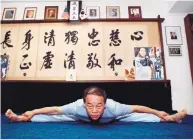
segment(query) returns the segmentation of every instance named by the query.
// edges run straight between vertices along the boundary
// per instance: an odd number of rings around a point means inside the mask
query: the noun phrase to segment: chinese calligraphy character
[[[143,32],[141,31],[137,31],[133,33],[135,34],[133,35],[131,35],[131,40],[135,40],[139,41],[144,38],[142,36],[143,34]]]
[[[76,5],[77,7],[77,2],[73,2],[72,5]]]
[[[51,43],[53,47],[54,45],[55,47],[55,42],[54,35],[55,37],[54,32],[54,30],[51,30],[50,35],[51,36],[47,36],[48,34],[49,33],[45,32],[44,41],[44,43],[47,43],[47,38],[48,40],[48,47]]]
[[[75,10],[72,14],[74,19],[75,17],[76,19],[76,15],[77,15]],[[75,6],[74,8],[76,8]]]
[[[113,29],[110,35],[110,40],[112,41],[108,44],[111,46],[113,45],[114,46],[120,46],[121,40],[120,41],[118,34],[119,36],[120,31],[119,33],[119,29],[116,29],[116,31],[114,30]]]
[[[24,45],[22,49],[26,47],[27,46],[26,50],[29,50],[30,48],[30,42],[33,38],[33,36],[31,34],[31,30],[29,30],[25,35],[25,40],[22,45]]]
[[[33,64],[31,62],[25,63],[23,63],[24,61],[28,56],[28,54],[24,54],[26,55],[23,55],[23,60],[21,64],[20,65],[20,69],[23,70],[29,69],[29,67]],[[28,74],[24,73],[23,76],[26,76]]]
[[[74,46],[75,44],[76,46],[76,44],[78,41],[78,37],[75,35],[79,33],[76,31],[71,31],[73,32],[70,31],[66,33],[65,32],[65,37],[66,37],[65,41],[66,43],[66,40],[68,45],[71,40]]]
[[[76,19],[76,15],[75,17],[74,15],[72,19]]]
[[[46,56],[43,57],[44,61],[40,70],[43,68],[44,65],[45,69],[52,68],[51,66],[52,64],[52,59],[54,56],[55,55],[51,54],[51,51],[47,51],[49,52],[46,52]]]
[[[64,68],[67,68],[66,64],[67,62],[69,62],[68,65],[68,69],[72,69],[71,68],[75,69],[75,61],[73,60],[77,59],[73,56],[75,55],[74,52],[73,50],[69,56],[68,55],[66,52],[65,56],[68,56],[67,61],[66,63],[66,59],[65,61],[64,59]]]
[[[88,62],[87,66],[86,64],[87,68],[92,69],[93,67],[97,67],[97,65],[100,69],[101,67],[98,63],[98,59],[96,58],[97,54],[95,52],[94,59],[96,62],[94,63],[92,59],[93,53],[89,53],[91,54],[88,54]]]
[[[116,61],[115,56],[116,54],[114,52],[114,55],[113,53],[109,59],[110,61],[110,59],[112,60],[108,63],[108,67],[109,65],[111,69],[112,68],[114,72],[115,68],[115,65],[122,65],[120,64],[124,61],[121,59],[117,59]]]
[[[11,36],[11,31],[7,31],[5,35],[4,41],[0,43],[1,43],[4,50],[6,48],[6,46],[8,47],[13,47],[13,45],[10,44],[8,44],[11,43],[10,35]],[[5,46],[5,45],[7,45]]]
[[[91,46],[98,46],[98,42],[99,44],[100,40],[94,40],[94,39],[98,34],[97,30],[96,32],[94,28],[93,27],[92,33],[88,33],[88,37],[93,40],[91,41],[93,42],[89,42],[88,45]]]

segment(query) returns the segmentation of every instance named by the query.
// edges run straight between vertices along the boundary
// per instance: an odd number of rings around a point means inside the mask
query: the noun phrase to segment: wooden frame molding
[[[161,23],[165,20],[164,18],[160,18],[160,16],[159,14],[157,18],[150,18],[134,19],[123,18],[115,19],[108,19],[104,18],[96,19],[90,19],[79,21],[82,22],[108,22],[106,21],[113,22],[137,22],[135,21],[140,22],[161,22]],[[1,21],[1,24],[15,24],[22,23],[20,24],[25,23],[55,23],[70,22],[69,20],[63,19],[57,19],[53,20],[19,20],[5,21],[7,20]],[[79,22],[78,20],[77,22]]]
[[[193,14],[188,14],[184,19],[185,24],[185,28],[187,40],[188,51],[189,55],[189,60],[191,73],[192,79],[192,84],[193,82],[193,30],[192,32],[191,28],[193,24]]]

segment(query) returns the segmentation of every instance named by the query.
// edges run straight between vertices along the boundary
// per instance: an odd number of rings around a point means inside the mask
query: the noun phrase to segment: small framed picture
[[[26,7],[24,11],[24,12],[23,20],[34,20],[36,18],[36,14],[37,8],[35,7]]]
[[[141,19],[142,17],[141,6],[128,6],[128,8],[129,18],[134,19]]]
[[[172,56],[182,56],[182,53],[181,46],[169,46],[169,55]]]
[[[166,37],[166,41],[167,45],[182,45],[183,44],[182,40],[181,31],[181,27],[179,26],[166,26],[165,29]]]
[[[120,18],[120,7],[118,6],[107,6],[106,9],[106,17],[109,18]]]
[[[54,19],[57,19],[58,17],[58,6],[46,6],[45,8],[44,19],[48,20],[52,19],[50,20]]]
[[[3,20],[14,20],[15,19],[16,9],[17,8],[4,8],[2,19]]]
[[[100,7],[98,6],[89,6],[88,8],[87,6],[86,12],[87,10],[88,19],[99,19],[100,17]]]
[[[9,61],[9,56],[7,55],[1,55],[0,61],[1,63],[1,80],[5,80],[7,76],[7,72]]]

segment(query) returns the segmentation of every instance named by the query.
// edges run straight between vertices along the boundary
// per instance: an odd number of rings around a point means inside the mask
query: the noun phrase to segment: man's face
[[[55,11],[51,10],[49,11],[50,15],[54,14],[54,12]]]
[[[28,17],[32,18],[33,16],[33,10],[29,10],[27,13]]]
[[[91,12],[93,14],[96,12],[92,9]]]
[[[100,118],[104,111],[105,107],[104,99],[103,96],[99,96],[91,94],[89,94],[88,96],[87,94],[85,105],[88,115],[90,116],[92,120],[98,120]]]
[[[111,12],[111,16],[116,16],[116,9],[112,9]]]
[[[133,14],[136,15],[138,14],[138,10],[137,9],[133,9]]]
[[[145,48],[140,48],[139,54],[143,57],[145,57],[146,53]]]

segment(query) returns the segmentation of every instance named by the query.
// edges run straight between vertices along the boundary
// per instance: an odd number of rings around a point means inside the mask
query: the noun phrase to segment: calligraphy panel
[[[49,77],[52,77],[53,79],[60,76],[61,64],[57,59],[59,58],[61,54],[57,52],[60,52],[60,46],[62,46],[62,41],[63,36],[60,35],[60,31],[62,30],[60,26],[57,25],[59,24],[40,24],[39,27],[39,36],[37,61],[36,76],[37,79],[49,79]]]
[[[104,33],[104,45],[103,45],[105,54],[104,52],[103,54],[104,56],[105,68],[105,75],[107,78],[116,79],[120,79],[120,77],[123,78],[124,74],[124,47],[126,47],[124,40],[123,40],[129,35],[125,34],[124,28],[119,28],[121,27],[120,23],[104,23],[104,29],[103,27]],[[126,40],[127,42],[127,39]]]
[[[96,79],[101,79],[101,77],[104,77],[104,69],[103,52],[104,54],[103,47],[103,28],[101,23],[86,23],[82,25],[82,30],[80,31],[85,32],[81,34],[82,38],[81,44],[82,48],[82,58],[81,56],[82,62],[81,60],[82,66],[81,74],[80,72],[81,79],[93,80],[93,78]]]
[[[17,53],[16,60],[15,69],[13,77],[16,79],[35,79],[37,55],[37,51],[39,36],[39,30],[38,26],[34,25],[24,24],[26,25],[19,25],[19,32],[18,37],[16,55]]]
[[[16,52],[15,52],[17,48],[17,44],[19,28],[17,24],[12,25],[10,24],[6,25],[5,23],[5,25],[1,25],[1,55],[5,55],[3,54],[9,55],[9,61],[7,73],[7,78],[8,80],[13,78],[13,76],[15,68],[15,64]]]
[[[83,64],[82,63],[82,56],[83,58],[82,48],[85,46],[82,44],[85,40],[85,39],[83,35],[85,33],[79,23],[73,23],[71,24],[66,24],[66,28],[64,34],[65,35],[64,40],[65,47],[64,48],[64,57],[63,66],[66,62],[65,71],[65,76],[67,76],[67,70],[72,70],[76,71],[77,79],[79,79],[81,75],[82,71]]]

